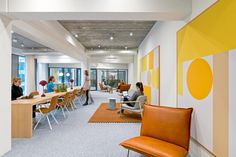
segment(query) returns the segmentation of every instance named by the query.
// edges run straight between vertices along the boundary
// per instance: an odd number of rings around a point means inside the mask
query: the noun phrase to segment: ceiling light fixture
[[[110,36],[110,40],[113,40],[115,38],[112,36]]]
[[[132,36],[133,36],[133,32],[130,32],[129,35]]]
[[[126,45],[125,47],[126,51],[128,48]]]
[[[19,41],[16,39],[11,40],[15,43],[17,43]]]
[[[11,30],[11,34],[15,33],[13,32],[15,31]]]
[[[102,46],[98,45],[98,49],[99,48]]]
[[[24,47],[24,44],[21,44],[21,47]]]
[[[78,34],[75,34],[75,37],[78,38]]]

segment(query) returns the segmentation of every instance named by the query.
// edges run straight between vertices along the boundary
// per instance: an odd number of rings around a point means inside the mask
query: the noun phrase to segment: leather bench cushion
[[[160,140],[145,136],[138,136],[140,137],[135,137],[125,141],[121,143],[122,146],[128,149],[133,150],[142,154],[153,157],[186,157],[187,155],[187,150],[177,145],[173,144]]]

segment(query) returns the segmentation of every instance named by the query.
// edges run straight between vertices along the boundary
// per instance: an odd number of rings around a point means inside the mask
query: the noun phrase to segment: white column
[[[26,93],[27,95],[31,92],[35,91],[36,87],[35,89],[35,67],[34,56],[26,56],[26,87],[25,85],[26,89]]]
[[[131,88],[132,88],[136,87],[134,85],[134,78],[135,74],[134,70],[135,72],[134,67],[134,63],[129,63],[128,66],[128,83],[131,84]]]
[[[0,156],[1,156],[5,153],[11,149],[11,32],[10,34],[11,26],[11,21],[5,17],[0,15],[0,62],[1,64],[0,69],[1,75],[0,80],[1,94],[0,92],[1,97],[0,110],[0,126],[1,124],[0,131]]]

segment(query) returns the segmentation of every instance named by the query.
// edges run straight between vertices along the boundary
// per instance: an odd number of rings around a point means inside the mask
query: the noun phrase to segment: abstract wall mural
[[[178,107],[192,107],[194,108],[191,131],[191,135],[197,142],[214,155],[218,157],[231,157],[236,156],[236,150],[231,148],[236,145],[236,136],[231,133],[236,131],[235,124],[232,123],[236,116],[232,115],[233,109],[236,113],[236,106],[231,102],[235,102],[236,98],[231,96],[233,90],[232,88],[234,84],[231,78],[235,78],[236,72],[229,69],[236,69],[236,64],[233,64],[232,60],[236,58],[236,51],[230,51],[236,48],[236,21],[231,19],[236,19],[236,1],[224,0],[219,0],[213,5],[178,31],[177,35],[178,77]]]
[[[151,104],[155,105],[159,105],[160,97],[159,98],[160,92],[160,47],[158,46],[152,50],[146,55],[141,58],[141,81],[143,82],[144,88],[144,93],[147,97],[148,99],[148,103]]]

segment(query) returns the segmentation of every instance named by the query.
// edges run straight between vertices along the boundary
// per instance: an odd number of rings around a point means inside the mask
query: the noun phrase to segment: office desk
[[[62,96],[66,94],[66,92],[60,93],[56,93],[52,92],[54,93],[46,93],[46,97],[36,96],[32,99],[25,99],[15,100],[11,102],[12,106],[12,138],[31,138],[32,136],[33,127],[32,124],[32,106],[35,105],[42,103],[44,103],[51,100],[52,97],[57,96]],[[73,90],[69,91],[70,92]]]

